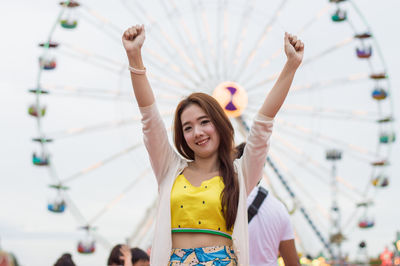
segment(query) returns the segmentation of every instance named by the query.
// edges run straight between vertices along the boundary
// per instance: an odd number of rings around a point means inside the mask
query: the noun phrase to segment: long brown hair
[[[210,95],[203,93],[193,93],[179,103],[175,112],[174,125],[174,141],[177,151],[185,158],[191,160],[195,160],[194,153],[186,142],[184,138],[181,117],[182,112],[190,105],[195,104],[202,108],[207,115],[211,120],[217,131],[220,137],[220,143],[218,149],[218,156],[220,171],[225,186],[221,194],[221,206],[226,222],[227,229],[230,230],[234,225],[237,213],[239,197],[239,187],[237,178],[234,171],[233,161],[234,139],[234,131],[229,119],[217,101]]]

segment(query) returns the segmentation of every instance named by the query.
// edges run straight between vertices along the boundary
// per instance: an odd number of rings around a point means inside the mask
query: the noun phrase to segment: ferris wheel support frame
[[[308,213],[304,207],[300,205],[299,209],[303,216],[306,220],[317,237],[329,253],[332,258],[334,258],[334,252],[330,243],[324,238],[319,230],[311,219]],[[293,200],[296,200],[296,197],[293,191],[288,184],[286,180],[282,175],[269,156],[267,156],[267,160],[266,161],[268,164],[272,169],[277,176],[279,180],[282,184]],[[238,122],[242,125],[246,132],[247,132],[251,131],[249,127],[242,117],[241,116],[237,118]],[[244,134],[243,130],[241,133]]]

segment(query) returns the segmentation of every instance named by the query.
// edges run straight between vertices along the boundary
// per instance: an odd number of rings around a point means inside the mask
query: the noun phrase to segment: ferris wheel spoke
[[[335,86],[336,90],[338,88],[345,87],[343,86],[338,86],[344,84],[349,84],[357,82],[364,81],[368,80],[369,76],[367,73],[354,73],[356,74],[349,75],[345,77],[337,78],[328,80],[320,81],[315,82],[310,84],[296,85],[293,86],[292,90],[297,92],[300,91],[307,91],[314,90],[318,89],[319,90]]]
[[[155,198],[152,203],[146,210],[144,215],[142,219],[136,227],[136,228],[129,238],[128,236],[127,243],[130,245],[137,246],[139,241],[138,240],[140,235],[142,235],[141,231],[142,231],[145,226],[148,222],[150,220],[154,218],[154,213],[157,205],[157,201]]]
[[[265,85],[266,85],[271,82],[275,81],[278,77],[280,73],[281,72],[276,72],[272,74],[265,79],[254,84],[249,84],[251,85],[244,84],[244,85],[247,89],[249,95],[254,91],[264,89],[265,91]]]
[[[109,250],[112,249],[113,246],[110,241],[109,241],[104,237],[98,233],[96,232],[91,232],[91,233],[97,242],[98,241],[104,248]]]
[[[263,62],[256,68],[254,68],[258,70],[256,71],[261,71],[269,66],[274,59],[278,58],[281,54],[283,50],[283,48],[279,48],[275,50],[270,57]],[[240,78],[239,81],[240,83],[245,84],[249,84],[249,82],[253,79],[255,75],[250,72],[248,72],[248,75]]]
[[[193,52],[192,59],[195,62],[199,61],[197,60],[195,55],[197,55],[197,57],[202,64],[206,73],[207,73],[208,78],[211,78],[212,76],[211,72],[208,65],[206,64],[205,57],[202,52],[198,45],[198,42],[196,42],[188,26],[181,13],[181,12],[177,11],[179,12],[180,24],[183,28],[185,34],[184,35],[189,39],[190,43],[190,48],[186,47],[186,50]]]
[[[366,163],[370,163],[371,159],[369,158],[363,157],[368,155],[364,151],[364,149],[356,149],[351,146],[353,145],[347,145],[351,147],[350,148],[346,146],[336,143],[333,141],[329,139],[331,138],[326,139],[322,136],[317,133],[313,134],[310,133],[302,134],[299,133],[294,130],[291,130],[287,128],[283,129],[280,129],[279,132],[293,136],[299,137],[304,141],[308,142],[311,145],[315,146],[319,146],[326,150],[328,150],[333,144],[336,148],[338,146],[345,150],[349,151],[348,155],[358,160]],[[321,139],[325,139],[322,142]]]
[[[217,27],[215,39],[216,39],[216,47],[215,68],[216,78],[219,80],[223,79],[222,78],[222,74],[223,70],[221,69],[222,67],[223,56],[221,54],[221,50],[223,43],[223,34],[220,34],[223,32],[224,24],[222,23],[223,19],[223,13],[227,8],[227,0],[221,0],[223,1],[218,1],[218,5],[216,15]]]
[[[69,92],[73,93],[92,94],[106,95],[117,96],[128,96],[131,94],[127,93],[123,93],[119,90],[114,89],[110,90],[103,88],[88,87],[78,86],[67,85],[51,84],[45,84],[41,87],[49,91],[50,95],[55,93],[58,92],[64,92],[68,93]]]
[[[336,178],[339,183],[340,183],[346,188],[352,192],[358,195],[361,198],[356,199],[353,197],[353,201],[357,202],[363,199],[364,197],[363,193],[359,190],[352,184],[347,181],[347,179],[340,176],[337,176]],[[352,194],[349,194],[346,196],[350,195],[354,196]],[[345,195],[344,193],[343,195]]]
[[[161,55],[150,48],[144,47],[144,49],[146,53],[145,57],[151,62],[152,66],[160,70],[163,74],[167,76],[166,78],[170,78],[165,72],[165,68],[168,67],[172,72],[176,74],[176,79],[174,80],[178,80],[181,79],[182,73],[187,79],[187,80],[191,81],[195,84],[197,84],[193,78],[185,71],[182,71],[182,67],[177,66],[172,60],[169,60],[161,56]],[[131,11],[133,10],[123,1],[127,8]],[[118,39],[120,39],[118,36],[117,41],[120,46],[121,41]],[[160,66],[158,62],[163,62],[163,66]],[[118,29],[118,34],[119,34],[123,31],[119,29]],[[123,67],[124,69],[127,67],[124,63]]]
[[[174,48],[176,53],[181,57],[188,59],[186,60],[176,60],[176,61],[179,65],[179,67],[173,67],[172,70],[179,70],[177,73],[182,72],[187,79],[192,82],[195,86],[199,84],[201,81],[197,79],[198,77],[195,72],[194,74],[190,73],[186,70],[195,70],[194,64],[175,43],[165,31],[163,31],[160,27],[156,27],[161,31],[161,33],[164,37],[163,39],[167,41],[169,43],[170,47]],[[166,51],[168,51],[168,47],[167,49],[163,44],[159,42],[158,44],[163,46],[162,49],[166,49]],[[188,66],[189,67],[187,67],[180,63],[185,61]],[[170,54],[170,58],[174,58],[177,56]],[[164,70],[165,72],[165,67]]]
[[[302,66],[304,66],[315,61],[316,60],[332,52],[349,43],[353,40],[353,37],[349,38],[348,38],[343,41],[324,51],[319,54],[316,55],[303,61]],[[275,72],[267,78],[260,81],[257,81],[253,84],[246,86],[245,86],[249,92],[249,95],[254,90],[261,89],[267,84],[273,81],[279,76],[279,72]]]
[[[267,160],[268,164],[272,169],[287,191],[293,199],[296,199],[301,213],[317,237],[330,254],[333,256],[333,252],[332,248],[330,244],[325,238],[317,227],[314,222],[310,217],[310,215],[304,206],[295,195],[285,179],[281,174],[280,172],[273,161],[268,157]]]
[[[121,74],[121,69],[116,69],[115,67],[111,67],[110,65],[99,62],[95,62],[93,59],[95,58],[93,57],[89,57],[86,55],[78,54],[67,51],[61,51],[61,50],[57,53],[63,54],[70,57],[83,62],[90,64],[108,71],[114,74],[119,75]]]
[[[317,132],[308,128],[286,121],[282,119],[278,118],[276,120],[278,124],[284,126],[279,129],[285,129],[283,128],[294,130],[297,132],[292,134],[294,134],[305,137],[307,139],[311,142],[319,143],[321,139],[335,144],[335,146],[340,146],[346,150],[350,151],[354,154],[362,155],[364,156],[368,156],[373,159],[378,157],[376,153],[365,148],[352,144],[346,142],[336,138],[331,137],[321,133],[322,132]],[[370,163],[371,160],[363,159],[363,161]],[[302,134],[298,134],[299,131]],[[290,132],[289,130],[285,132]]]
[[[313,17],[304,25],[299,29],[298,33],[299,35],[304,33],[306,31],[319,20],[324,17],[329,10],[331,5],[328,3],[317,12],[314,17]]]
[[[135,8],[131,8],[126,2],[126,0],[121,0],[121,1],[129,12],[145,21],[150,21],[152,27],[156,29],[160,34],[156,34],[152,35],[152,37],[166,54],[167,54],[169,58],[176,58],[176,56],[170,52],[167,46],[166,41],[170,40],[172,43],[171,47],[174,47],[176,52],[181,52],[176,50],[176,46],[170,39],[168,35],[160,26],[156,21],[146,10],[141,4],[140,1],[135,1]],[[196,87],[200,82],[188,72],[186,71],[187,67],[183,63],[182,65],[182,60],[171,60],[164,58],[158,53],[153,49],[147,47],[143,47],[146,52],[146,58],[148,54],[154,57],[154,60],[152,59],[151,63],[154,67],[156,64],[163,74],[167,66],[172,66],[167,68],[178,74],[178,79],[180,79],[182,75]],[[163,62],[166,66],[158,66],[159,61]],[[164,35],[164,38],[160,37]]]
[[[123,70],[127,69],[127,64],[122,64],[118,61],[99,55],[94,54],[91,52],[81,48],[74,46],[66,44],[65,46],[76,52],[78,52],[81,56],[80,58],[85,61],[90,59],[94,60],[98,59],[101,61],[105,61],[106,63],[111,63],[115,65],[119,70],[113,70],[119,73]],[[165,79],[171,80],[169,76],[165,72],[165,66],[160,66],[157,62],[161,61],[162,62],[168,62],[170,61],[162,57],[152,50],[147,48],[145,48],[149,55],[150,56],[146,56],[155,68],[161,70],[161,73],[166,76]],[[181,76],[181,70],[173,63],[171,69],[176,74],[177,78],[173,80],[176,85],[178,83],[186,87],[183,83],[178,81]],[[104,67],[108,68],[108,64],[106,66],[102,65]],[[96,63],[91,61],[94,65]],[[167,66],[170,64],[169,62]]]
[[[130,190],[136,186],[139,181],[140,181],[151,172],[151,168],[149,167],[140,173],[138,177],[134,180],[117,196],[110,202],[99,211],[93,218],[89,220],[89,224],[93,225],[95,223],[108,211],[110,210],[119,203],[122,199]]]
[[[307,170],[311,174],[319,180],[327,184],[330,182],[324,178],[320,178],[326,176],[326,172],[327,174],[331,170],[323,166],[317,161],[313,159],[310,155],[306,154],[303,150],[298,148],[286,139],[283,138],[279,135],[274,136],[274,140],[278,140],[277,145],[273,145],[273,149],[277,149],[281,153],[285,155],[285,157],[289,157],[295,161],[297,161],[299,166]],[[284,151],[283,147],[290,150],[290,152]],[[317,169],[322,172],[316,172]],[[307,162],[307,165],[303,163]],[[312,166],[308,164],[312,163]]]
[[[115,59],[104,56],[105,55],[96,54],[84,48],[77,45],[71,44],[65,42],[61,44],[61,47],[69,49],[88,58],[92,58],[95,60],[101,61],[107,64],[113,65],[118,68],[126,68],[127,66],[126,64],[122,64],[120,60],[115,60]]]
[[[378,116],[378,112],[373,112],[368,110],[354,109],[355,110],[347,109],[341,109],[329,107],[315,106],[308,105],[290,104],[288,103],[283,106],[283,110],[290,111],[306,111],[324,113],[329,113],[341,115],[351,115],[357,117],[357,116],[364,117],[373,117]]]
[[[88,224],[87,220],[85,218],[82,213],[74,202],[69,195],[69,194],[64,191],[62,191],[61,194],[67,205],[72,215],[79,224]]]
[[[61,184],[61,181],[57,173],[56,174],[56,169],[55,169],[53,160],[51,160],[51,161],[48,168],[50,177],[52,178],[54,183],[57,184]],[[48,154],[49,156],[51,155],[47,149],[46,145],[42,144],[42,149],[44,154]]]
[[[108,163],[112,162],[117,159],[140,147],[144,145],[140,142],[123,150],[109,157],[90,166],[62,180],[62,183],[65,184],[70,182],[78,178],[80,178],[84,176],[88,173],[108,164]]]
[[[247,66],[251,63],[258,51],[261,47],[267,37],[268,33],[272,30],[272,26],[277,20],[286,4],[289,0],[282,0],[279,6],[269,21],[264,25],[264,29],[260,36],[257,39],[257,41],[253,47],[245,57],[246,58],[242,64],[241,63],[237,69],[236,67],[236,74],[233,75],[233,80],[239,80],[241,76],[246,71],[242,71],[247,69]]]
[[[293,116],[301,116],[313,118],[333,119],[343,121],[349,120],[353,121],[357,121],[371,123],[376,123],[381,116],[379,114],[372,112],[360,110],[337,110],[326,108],[316,108],[309,106],[309,108],[305,107],[304,109],[290,108],[282,108],[281,113],[282,115]]]
[[[211,53],[212,58],[215,58],[215,49],[212,43],[212,40],[210,26],[208,22],[208,17],[207,19],[206,11],[201,1],[197,1],[197,7],[200,9],[198,9],[201,14],[201,21],[203,25],[204,31],[206,37],[205,39],[208,44],[208,49],[210,55]]]
[[[234,64],[238,64],[238,61],[241,56],[241,55],[243,48],[243,43],[245,38],[248,31],[248,25],[252,16],[252,14],[254,10],[254,0],[250,0],[252,1],[245,1],[246,6],[242,8],[243,11],[240,20],[239,26],[235,35],[236,37],[233,45],[228,59],[229,61],[229,66],[228,71],[226,74],[226,78],[231,78]]]
[[[222,78],[223,80],[227,80],[228,76],[228,57],[227,57],[229,52],[228,37],[230,21],[230,14],[228,11],[229,5],[228,7],[229,1],[224,1],[224,7],[225,5],[223,12],[223,27],[222,46],[223,50],[222,61]]]
[[[360,210],[361,209],[357,208],[350,214],[345,221],[342,226],[343,231],[345,231],[347,233],[349,229],[349,227],[353,227],[356,224],[355,221],[359,215]]]
[[[357,31],[358,33],[357,29],[352,22],[349,16],[346,20],[347,23],[353,31],[354,32],[356,33]]]
[[[155,219],[153,213],[153,215],[149,217],[146,221],[146,222],[143,226],[142,230],[139,233],[138,237],[135,239],[138,244],[138,245],[142,244],[143,240],[151,229],[154,223]]]
[[[109,122],[105,122],[94,125],[89,126],[87,127],[71,128],[63,130],[56,131],[48,134],[50,135],[52,139],[57,139],[57,140],[82,134],[95,131],[106,130],[118,128],[140,122],[141,118],[137,117],[135,117],[135,118],[123,120],[118,120]]]
[[[303,26],[302,26],[297,34],[300,35],[304,33],[307,29],[325,15],[329,9],[330,4],[328,4],[318,12],[317,13],[314,17]],[[266,68],[270,65],[272,61],[279,57],[283,51],[283,48],[279,48],[273,52],[272,55],[263,62],[258,65],[255,69],[257,69],[257,71],[261,71]],[[249,72],[248,75],[240,79],[239,81],[244,84],[247,84],[256,76]]]
[[[339,114],[320,112],[314,111],[310,112],[300,111],[292,111],[283,109],[281,112],[282,115],[293,116],[300,116],[313,118],[317,118],[330,119],[344,121],[357,121],[369,123],[376,123],[377,119],[369,117],[365,117],[364,115]]]
[[[309,155],[305,153],[301,150],[301,151],[292,144],[287,141],[288,140],[283,139],[282,145],[291,150],[291,152],[286,151],[278,146],[273,146],[277,151],[292,160],[297,162],[297,166],[305,170],[320,181],[324,183],[325,185],[329,185],[330,180],[327,179],[329,174],[331,170],[326,167],[322,166],[319,162],[315,160]],[[349,193],[341,188],[339,192],[343,195],[354,201],[360,200],[355,198],[355,195],[358,195],[359,197],[363,197],[361,192],[359,191],[353,186],[342,178],[338,176],[337,179],[343,184],[343,188],[349,189]],[[316,172],[315,169],[311,169],[311,162],[312,166],[318,169],[323,172]]]
[[[98,123],[98,124],[85,127],[78,127],[66,129],[48,133],[51,139],[57,139],[57,140],[82,134],[95,131],[106,130],[118,128],[125,126],[130,125],[137,123],[141,121],[141,116],[128,119],[115,120],[106,122]],[[161,112],[161,117],[165,118],[173,115],[173,110],[168,110],[170,111]]]
[[[182,35],[180,27],[187,28],[186,22],[183,20],[182,15],[180,11],[173,0],[168,1],[172,7],[172,11],[168,12],[168,7],[165,0],[158,0],[163,6],[168,20],[171,27],[174,31],[180,41],[183,48],[182,50],[176,43],[172,45],[177,46],[177,50],[183,51],[187,52],[182,54],[188,64],[196,73],[201,80],[205,80],[205,78],[201,72],[197,67],[197,59],[193,52],[193,48],[189,47],[185,39]],[[173,19],[180,19],[180,24],[174,23]]]
[[[304,66],[309,64],[341,48],[351,43],[355,40],[354,37],[348,37],[341,41],[328,48],[321,52],[317,54],[311,56],[303,61],[302,65]]]
[[[82,8],[89,14],[101,23],[101,27],[99,28],[103,28],[107,27],[114,31],[114,33],[118,36],[124,31],[119,27],[115,25],[108,19],[104,17],[99,13],[95,10],[91,8],[88,6],[81,4]]]
[[[59,90],[60,91],[52,92],[52,95],[65,97],[80,98],[85,98],[93,100],[110,101],[132,101],[132,96],[127,93],[126,95],[123,95],[118,92],[115,92],[115,95],[109,94],[100,95],[86,94],[83,92],[73,92],[66,90],[65,91]]]
[[[145,48],[146,51],[150,54],[155,57],[155,59],[144,56],[154,68],[159,71],[154,71],[147,74],[148,76],[158,80],[163,83],[165,80],[167,84],[173,84],[171,88],[176,90],[176,86],[186,89],[188,91],[194,91],[197,85],[190,77],[188,77],[186,72],[182,72],[181,68],[170,61],[158,56],[155,52]],[[171,72],[165,72],[165,68],[171,66],[170,68]],[[184,80],[182,79],[182,75],[188,79]],[[187,85],[187,81],[190,81],[191,85]],[[173,73],[174,75],[173,77],[169,74]],[[160,63],[165,64],[160,66]]]
[[[316,134],[318,133],[312,134],[309,132],[305,134],[301,134],[296,131],[298,130],[294,130],[289,128],[282,128],[278,130],[280,131],[278,132],[301,138],[304,142],[305,141],[314,146],[319,146],[326,150],[327,150],[333,145],[337,146],[341,146],[343,148],[347,149],[347,147],[344,147],[340,145],[331,140],[327,140],[322,137],[323,136]],[[361,151],[357,149],[355,150],[350,150],[350,151],[349,155],[357,159],[366,163],[370,163],[370,159],[363,157],[360,153],[364,155],[365,155],[365,152],[359,152]],[[321,141],[321,139],[323,139],[328,142],[325,142]]]
[[[91,16],[87,16],[84,14],[82,14],[82,16],[83,20],[103,34],[107,36],[115,45],[121,45],[120,33],[117,33],[107,28],[104,28],[102,24],[97,22],[93,20]]]
[[[194,23],[196,32],[195,36],[197,36],[197,40],[195,40],[195,42],[196,52],[205,69],[207,73],[208,77],[213,77],[212,72],[211,70],[212,66],[210,58],[210,51],[206,46],[206,37],[204,37],[204,31],[202,31],[200,27],[200,23]],[[193,19],[196,21],[200,22],[201,20],[198,13],[200,12],[201,8],[200,4],[198,2],[194,1],[190,1],[190,6],[192,10]],[[199,48],[197,44],[200,44],[200,48]],[[184,28],[186,32],[188,30]]]
[[[269,191],[271,191],[274,196],[284,205],[287,210],[289,214],[293,214],[296,208],[295,203],[292,205],[294,205],[292,210],[289,210],[288,206],[287,205],[283,199],[279,196],[276,190],[275,186],[271,181],[270,177],[269,176],[266,172],[266,171],[265,167],[263,173],[263,178],[266,183],[267,186]]]
[[[179,66],[182,71],[188,79],[192,81],[196,85],[202,82],[198,80],[199,74],[197,70],[196,66],[190,58],[185,54],[181,48],[161,26],[157,22],[152,26],[162,35],[156,34],[152,36],[166,53],[168,53],[170,58],[176,58],[176,56],[170,53],[167,45],[175,50],[175,51],[179,56],[182,60],[174,60]],[[144,16],[151,21],[155,21],[145,10],[141,5],[140,1],[136,1],[135,3],[141,10],[145,12]],[[190,73],[185,70],[191,70],[195,73]],[[182,62],[186,63],[184,66]],[[170,19],[170,17],[167,18]]]
[[[353,120],[371,122],[376,123],[381,116],[378,112],[374,112],[367,110],[363,110],[359,109],[351,110],[340,109],[327,107],[321,107],[309,105],[285,104],[280,111],[282,115],[298,115],[309,116],[313,118],[334,118],[342,120],[346,120],[350,119]],[[258,103],[254,103],[254,105],[250,107],[248,107],[249,111],[256,112],[258,109],[254,106],[258,106]]]
[[[132,8],[125,0],[121,0],[127,11],[128,11],[136,17],[141,18],[142,21],[150,21],[151,25],[150,29],[154,28],[161,34],[156,34],[152,35],[152,37],[165,53],[171,58],[176,58],[176,56],[170,52],[170,48],[169,50],[167,46],[168,45],[176,50],[174,51],[182,58],[183,55],[185,55],[181,50],[170,37],[151,16],[142,5],[140,1],[135,1],[135,8]],[[193,83],[196,88],[200,81],[196,79],[197,76],[192,74],[188,72],[188,65],[181,64],[183,62],[187,63],[187,60],[170,60],[162,58],[162,56],[157,53],[152,49],[144,47],[146,54],[149,54],[155,57],[152,61],[152,65],[154,65],[160,57],[162,62],[167,62],[171,67],[167,68],[178,74],[182,73],[186,78],[189,81]],[[165,71],[165,64],[161,69],[164,74]],[[194,69],[189,64],[189,69]]]
[[[311,196],[313,194],[309,192],[304,188],[304,186],[298,180],[296,177],[279,158],[272,150],[270,153],[271,158],[273,159],[275,163],[279,165],[279,170],[287,176],[290,176],[290,181],[294,183],[295,184],[297,189],[302,192],[302,195],[310,201],[316,207],[312,209],[319,211],[318,212],[324,217],[327,218],[329,215],[325,208],[318,203],[319,201],[315,199]],[[299,199],[298,194],[295,198],[296,202],[298,205],[304,207],[305,206],[301,200]],[[313,221],[318,221],[320,216],[318,215],[313,214]],[[318,224],[323,224],[320,220]],[[326,231],[326,228],[324,228],[324,231]]]
[[[110,90],[98,88],[93,88],[74,86],[54,85],[46,84],[41,86],[48,91],[50,96],[60,96],[75,97],[80,98],[84,97],[92,99],[101,100],[124,101],[132,101],[133,97],[130,93],[122,93],[121,90]]]
[[[189,92],[191,93],[196,91],[194,87],[189,87],[184,84],[180,82],[167,77],[167,78],[163,76],[160,76],[154,73],[149,73],[148,75],[150,79],[154,79],[155,81],[159,82],[159,86],[155,86],[154,89],[153,87],[154,91],[157,91],[159,87],[161,89],[164,91],[168,91],[173,93],[177,93],[179,95],[183,95],[182,92],[184,91]]]

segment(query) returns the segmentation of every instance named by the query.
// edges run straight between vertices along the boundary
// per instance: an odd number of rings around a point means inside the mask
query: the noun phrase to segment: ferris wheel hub
[[[246,108],[248,103],[248,96],[246,90],[242,86],[235,82],[230,81],[226,81],[221,83],[214,89],[213,96],[219,103],[224,110],[228,117],[237,117],[241,115]]]

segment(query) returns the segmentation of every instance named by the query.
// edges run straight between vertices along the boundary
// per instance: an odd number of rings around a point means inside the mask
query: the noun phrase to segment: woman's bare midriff
[[[180,232],[178,233],[172,233],[172,248],[196,248],[200,247],[221,246],[232,246],[232,240],[222,236],[204,233],[192,233]]]

